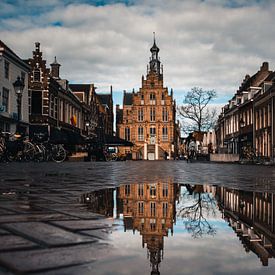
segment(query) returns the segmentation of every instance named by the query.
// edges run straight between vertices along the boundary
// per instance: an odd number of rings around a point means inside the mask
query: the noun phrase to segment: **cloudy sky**
[[[274,25],[275,1],[269,0],[136,0],[115,1],[111,0],[81,0],[77,1],[67,0],[0,0],[0,38],[22,58],[31,57],[34,46],[34,42],[39,41],[48,65],[52,62],[55,55],[62,65],[61,70],[61,76],[67,79],[72,83],[95,83],[99,91],[108,91],[108,86],[113,85],[116,103],[121,103],[122,93],[124,89],[131,91],[140,87],[142,74],[146,74],[146,66],[149,60],[151,46],[153,37],[152,33],[156,32],[157,43],[160,49],[160,55],[164,68],[164,80],[169,89],[173,87],[178,104],[182,101],[184,93],[192,87],[197,86],[207,89],[215,89],[219,95],[215,103],[224,103],[231,98],[246,74],[254,74],[259,68],[263,61],[268,61],[273,71],[275,67],[275,30]]]

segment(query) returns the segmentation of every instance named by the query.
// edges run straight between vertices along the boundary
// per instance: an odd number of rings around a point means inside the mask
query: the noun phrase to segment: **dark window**
[[[156,115],[155,117],[156,114],[155,109],[156,108],[152,107],[150,109],[150,121],[153,122],[155,121]]]
[[[163,184],[163,197],[168,197],[168,184]]]
[[[155,217],[156,215],[156,203],[155,202],[151,202],[150,205],[150,213],[152,217]]]
[[[167,127],[163,127],[162,130],[162,137],[163,141],[167,141],[168,139],[168,128]]]
[[[150,95],[150,100],[155,100],[155,95],[156,94],[152,93]]]
[[[130,128],[126,127],[125,130],[125,140],[130,141]]]
[[[168,112],[166,107],[164,107],[162,111],[162,120],[165,122],[169,121],[168,120]]]
[[[142,202],[138,202],[138,214],[142,215],[143,213],[144,215],[144,203]]]
[[[31,104],[31,113],[34,114],[42,114],[42,92],[40,91],[32,91]]]
[[[125,185],[125,195],[129,196],[130,194],[130,185]]]
[[[141,100],[144,100],[144,94],[141,94]]]
[[[143,196],[144,194],[143,184],[139,184],[138,187],[138,196]]]
[[[139,141],[143,141],[144,140],[144,136],[143,127],[138,127],[138,139]]]
[[[33,75],[33,81],[36,82],[40,82],[41,81],[41,77],[40,70],[39,69],[35,69]]]
[[[162,212],[163,216],[163,217],[167,217],[168,211],[168,204],[169,203],[165,202],[163,204],[163,214]]]
[[[5,72],[5,78],[8,79],[9,79],[9,64],[10,66],[9,62],[5,61],[4,65],[5,67],[4,66]]]
[[[151,197],[155,197],[156,195],[156,186],[154,185],[150,185],[150,195]]]
[[[165,98],[165,96],[163,92],[162,94],[162,100],[166,99]]]
[[[138,109],[138,121],[143,121],[144,117],[143,108],[139,108],[141,109]]]
[[[9,111],[9,90],[5,88],[3,88],[2,95],[2,106],[4,107],[4,111],[7,112]]]
[[[156,128],[155,127],[151,127],[150,130],[150,136],[155,136],[156,134]]]

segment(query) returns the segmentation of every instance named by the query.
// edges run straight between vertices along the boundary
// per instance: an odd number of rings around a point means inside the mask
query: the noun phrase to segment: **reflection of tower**
[[[118,195],[117,202],[118,215],[123,213],[124,231],[128,230],[139,231],[142,236],[142,242],[143,248],[146,244],[151,267],[151,274],[159,274],[159,265],[163,256],[163,250],[164,236],[168,236],[170,230],[173,235],[173,224],[175,221],[175,202],[179,193],[179,186],[172,183],[173,182],[165,183],[152,183],[123,185],[118,188],[117,197]]]

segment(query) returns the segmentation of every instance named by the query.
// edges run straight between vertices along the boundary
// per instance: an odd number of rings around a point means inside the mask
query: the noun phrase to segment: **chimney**
[[[60,67],[61,65],[57,62],[56,57],[56,55],[54,61],[51,65],[50,63],[51,69],[51,76],[56,79],[60,79],[59,72]]]
[[[113,93],[113,89],[111,84],[110,89],[111,96]]]
[[[268,62],[263,62],[263,63],[260,69],[262,71],[268,71],[269,70],[269,66]]]

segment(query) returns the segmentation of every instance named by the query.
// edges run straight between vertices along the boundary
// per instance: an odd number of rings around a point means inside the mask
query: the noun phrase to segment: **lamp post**
[[[17,120],[16,131],[18,134],[19,130],[20,123],[21,117],[21,112],[22,98],[24,87],[25,86],[24,83],[20,77],[18,76],[16,81],[13,84],[14,88],[17,98]]]

